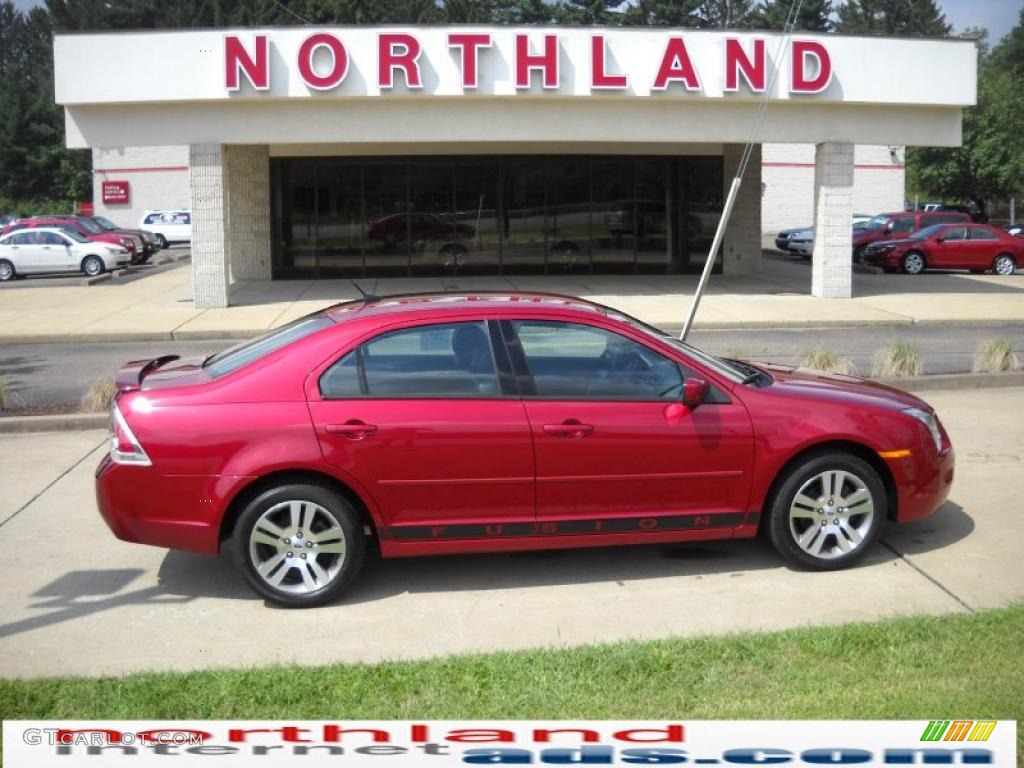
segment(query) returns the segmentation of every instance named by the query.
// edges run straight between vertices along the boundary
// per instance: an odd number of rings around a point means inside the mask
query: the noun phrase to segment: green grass
[[[428,661],[310,667],[287,666],[233,670],[129,675],[124,677],[0,681],[0,714],[5,719],[109,718],[114,719],[214,718],[223,719],[605,719],[759,719],[992,718],[1024,720],[1024,662],[1020,653],[1024,636],[1024,605],[970,615],[916,618],[715,638],[659,640],[565,649],[460,656]],[[682,604],[664,610],[687,610]]]

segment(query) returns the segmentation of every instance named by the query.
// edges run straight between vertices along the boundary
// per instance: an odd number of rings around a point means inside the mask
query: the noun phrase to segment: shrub
[[[93,381],[86,393],[81,397],[81,410],[85,412],[101,412],[109,409],[117,392],[116,384],[113,379],[102,379]]]
[[[1010,342],[1004,339],[996,339],[985,342],[981,345],[975,354],[972,371],[976,373],[995,373],[1020,370],[1020,361]]]
[[[873,359],[872,376],[878,378],[916,377],[920,375],[923,367],[921,355],[915,347],[907,341],[899,339],[894,339],[886,346],[876,352]]]
[[[800,365],[803,367],[825,372],[846,375],[856,375],[856,367],[850,359],[837,353],[833,350],[823,347],[818,347],[811,350],[805,357]]]

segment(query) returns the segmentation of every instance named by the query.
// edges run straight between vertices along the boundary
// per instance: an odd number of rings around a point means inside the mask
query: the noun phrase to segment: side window
[[[585,325],[554,321],[522,320],[513,322],[535,390],[535,397],[553,399],[598,399],[675,400],[680,397],[683,379],[680,369],[675,363],[641,344],[618,334]]]
[[[485,322],[464,322],[413,327],[385,333],[361,345],[333,365],[320,379],[320,391],[324,398],[363,397],[496,397],[500,395],[500,387],[489,334]]]
[[[953,227],[946,229],[942,234],[943,241],[962,241],[966,239],[966,232],[964,227]]]
[[[972,227],[969,229],[970,235],[970,240],[975,241],[982,240],[989,241],[998,239],[998,236],[994,233],[986,229],[979,227]]]
[[[61,246],[65,244],[65,242],[61,235],[51,232],[44,233],[41,233],[43,244],[52,246],[55,245]]]
[[[146,224],[153,224],[159,222],[161,219],[161,215],[157,213],[147,215],[144,222]]]
[[[191,224],[191,217],[190,213],[181,213],[176,216],[176,223],[187,225]]]
[[[13,245],[17,245],[21,246],[30,244],[29,237],[30,233],[22,232],[14,235],[10,238],[9,243]]]
[[[890,232],[908,233],[915,230],[915,219],[912,217],[902,217],[894,220]]]

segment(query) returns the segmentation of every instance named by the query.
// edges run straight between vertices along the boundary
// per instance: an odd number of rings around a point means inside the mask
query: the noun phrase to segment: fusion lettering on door
[[[728,37],[713,46],[679,35],[653,38],[643,58],[636,55],[635,41],[610,31],[590,33],[583,48],[579,38],[553,32],[450,32],[440,38],[427,33],[382,31],[374,36],[372,48],[367,47],[365,33],[316,31],[304,38],[296,51],[286,40],[276,49],[273,33],[227,33],[224,37],[224,86],[227,91],[270,91],[273,81],[287,81],[292,74],[281,68],[293,68],[301,82],[314,91],[330,91],[352,81],[351,70],[359,70],[355,82],[369,93],[383,93],[403,85],[406,90],[465,92],[478,89],[482,78],[506,78],[515,92],[572,90],[573,72],[582,74],[575,81],[594,91],[695,93],[704,94],[707,77],[718,83],[709,89],[720,96],[747,90],[753,94],[765,92],[770,67],[787,65],[770,59],[764,37]],[[813,40],[794,40],[788,53],[788,84],[780,86],[791,94],[815,94],[826,90],[833,79],[833,62],[825,43]],[[616,45],[625,50],[616,55]]]

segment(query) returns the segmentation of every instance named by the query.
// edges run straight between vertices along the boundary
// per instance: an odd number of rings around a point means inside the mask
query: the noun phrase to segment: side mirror
[[[704,402],[708,394],[709,386],[707,382],[703,379],[695,377],[691,377],[684,381],[683,394],[682,402],[686,407],[694,408]]]

